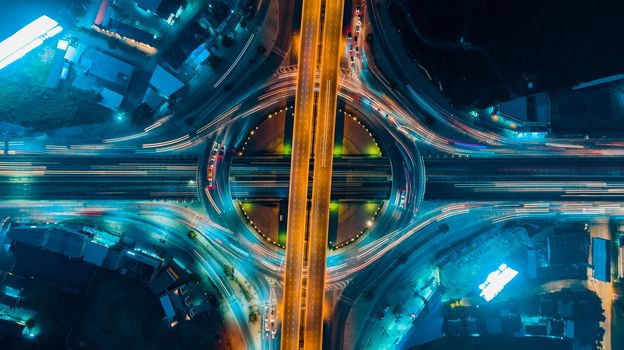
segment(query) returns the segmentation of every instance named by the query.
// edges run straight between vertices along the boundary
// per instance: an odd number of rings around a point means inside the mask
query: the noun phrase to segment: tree
[[[28,329],[33,329],[35,327],[36,323],[34,319],[30,318],[29,319],[25,321],[25,324]]]
[[[189,238],[193,240],[195,240],[197,237],[197,232],[193,230],[191,230],[187,232],[188,239]]]
[[[224,37],[223,35],[221,42],[224,47],[229,47],[233,46],[234,42],[234,41],[230,36],[226,35]]]
[[[228,265],[224,266],[224,273],[227,278],[233,278],[234,274],[234,269],[231,265]]]
[[[251,310],[249,313],[249,322],[254,323],[258,320],[258,316],[257,313]]]
[[[399,264],[403,264],[407,262],[408,255],[406,253],[402,253],[399,257],[398,260]]]
[[[221,64],[221,60],[220,56],[216,55],[211,55],[208,59],[208,63],[210,67],[214,70],[218,69],[219,68]]]
[[[448,224],[446,223],[441,223],[438,228],[439,232],[444,233],[448,232],[450,229]]]
[[[266,48],[264,46],[260,45],[261,46],[258,46],[256,50],[256,54],[259,56],[265,53],[266,52]]]
[[[199,274],[195,273],[194,273],[190,275],[190,282],[192,282],[198,284],[201,282],[202,278]]]
[[[131,118],[134,123],[139,124],[143,123],[147,121],[152,117],[153,113],[153,112],[150,106],[144,103],[140,105],[131,112]]]

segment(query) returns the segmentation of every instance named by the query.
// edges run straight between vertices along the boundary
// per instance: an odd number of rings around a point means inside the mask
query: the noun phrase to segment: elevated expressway
[[[298,54],[298,68],[296,85],[295,110],[293,126],[292,151],[288,207],[287,232],[283,295],[281,313],[282,317],[281,340],[281,349],[286,350],[300,349],[301,306],[307,222],[309,164],[312,150],[315,89],[315,76],[320,33],[321,0],[303,0],[302,9],[299,47]]]
[[[330,198],[332,186],[332,172],[335,126],[336,122],[337,98],[341,49],[341,37],[344,0],[325,0],[325,8],[323,28],[322,49],[320,60],[320,73],[319,90],[314,140],[314,157],[310,217],[308,236],[308,252],[304,333],[304,350],[321,350],[323,342],[323,330],[326,271],[326,259],[328,247],[328,237],[330,209]]]

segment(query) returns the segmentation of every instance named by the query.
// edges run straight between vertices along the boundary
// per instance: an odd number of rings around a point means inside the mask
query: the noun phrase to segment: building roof
[[[19,242],[39,247],[42,247],[45,243],[47,239],[47,227],[27,226],[11,226],[10,230],[9,230],[7,235],[9,239]]]
[[[82,250],[84,243],[84,235],[72,233],[67,231],[55,228],[50,230],[47,242],[44,247],[44,248],[53,252],[59,253],[72,258],[76,258],[81,256]]]
[[[547,335],[547,327],[546,325],[538,324],[534,325],[529,324],[525,325],[525,331],[527,335],[542,336]]]
[[[136,27],[119,21],[114,19],[111,19],[108,26],[108,30],[119,34],[123,36],[145,44],[152,45],[156,42],[153,34],[144,30],[140,29]]]
[[[159,110],[162,105],[166,102],[166,99],[153,88],[154,87],[149,86],[147,89],[143,99],[142,102],[150,107],[154,110]]]
[[[162,265],[162,260],[143,253],[139,251],[130,250],[126,252],[125,259],[123,263],[122,274],[135,278],[148,283],[151,282]]]
[[[159,6],[161,2],[161,0],[135,0],[135,2],[140,8],[154,12],[156,11]]]
[[[58,47],[55,51],[54,57],[51,65],[46,84],[49,88],[57,88],[59,84],[64,61],[65,50]]]
[[[159,5],[156,11],[159,16],[166,19],[171,15],[175,15],[180,8],[184,6],[185,2],[184,0],[161,0]]]
[[[547,237],[548,245],[548,255],[550,265],[567,264],[586,264],[588,255],[589,234],[582,232],[581,233],[559,234],[552,234]]]
[[[89,71],[90,74],[96,77],[109,82],[113,84],[117,87],[123,89],[124,92],[127,87],[134,68],[132,65],[121,60],[99,51],[95,51],[91,60]]]
[[[97,103],[112,110],[116,110],[121,104],[123,100],[124,96],[104,87],[100,93],[101,97],[102,95],[102,100]]]
[[[600,238],[592,238],[592,255],[593,273],[593,277],[601,281],[608,282],[610,281],[610,245],[611,241]]]
[[[106,17],[107,11],[108,13],[109,4],[109,0],[102,0],[99,7],[96,18],[94,22],[95,25],[102,25]]]
[[[150,80],[150,85],[152,86],[165,97],[168,98],[174,93],[181,89],[185,85],[173,75],[167,71],[159,65],[156,68]]]
[[[180,278],[170,266],[155,277],[153,281],[149,285],[150,290],[154,293],[157,294],[163,293],[166,290]]]
[[[498,334],[502,333],[502,323],[500,318],[487,318],[485,321],[485,325],[487,333],[490,334]]]
[[[106,257],[109,248],[106,246],[93,241],[88,241],[85,243],[85,247],[83,255],[83,260],[90,263],[100,266],[102,266]]]
[[[173,306],[172,302],[168,294],[163,294],[165,295],[160,296],[160,301],[163,308],[164,314],[165,312],[165,317],[169,320],[173,319],[176,313]]]

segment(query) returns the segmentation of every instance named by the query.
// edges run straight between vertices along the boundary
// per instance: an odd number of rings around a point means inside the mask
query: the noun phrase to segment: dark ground
[[[390,0],[390,11],[412,56],[425,66],[436,79],[440,80],[447,96],[453,104],[459,107],[482,107],[517,96],[554,89],[610,75],[624,72],[624,21],[620,21],[624,14],[624,2],[614,1],[511,0],[507,1],[485,0],[466,0],[461,2],[450,0]],[[534,84],[534,90],[529,90],[527,84],[531,80]],[[459,45],[461,36],[468,45]],[[416,29],[423,35],[418,37]]]
[[[77,260],[23,245],[15,245],[16,264],[15,273],[29,277],[24,292],[23,307],[37,311],[34,319],[41,332],[34,340],[17,339],[0,336],[0,349],[5,350],[39,349],[44,350],[66,349],[113,350],[131,349],[135,350],[216,349],[221,338],[223,320],[218,312],[205,313],[172,329],[165,326],[161,321],[164,315],[157,296],[152,293],[146,284],[126,277],[115,271],[100,268]],[[71,286],[70,290],[63,286]]]

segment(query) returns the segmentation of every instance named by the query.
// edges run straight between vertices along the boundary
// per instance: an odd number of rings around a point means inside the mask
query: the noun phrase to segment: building
[[[110,88],[119,92],[124,92],[126,91],[134,70],[132,65],[114,57],[97,50],[96,49],[90,57],[83,57],[81,63],[87,70],[90,75],[95,77],[104,83],[105,87]]]
[[[149,285],[150,290],[155,294],[159,295],[172,287],[187,281],[191,278],[192,274],[180,261],[173,257],[173,260],[164,268],[161,271],[153,280]]]
[[[9,37],[0,42],[0,70],[14,62],[35,48],[41,45],[46,40],[56,35],[61,32],[63,28],[57,22],[46,16],[41,16],[19,30]]]
[[[81,258],[83,251],[86,235],[56,228],[53,228],[47,231],[48,238],[46,243],[42,248],[46,250],[64,255],[71,258]]]
[[[164,54],[164,59],[172,68],[177,70],[182,66],[195,50],[206,43],[210,37],[210,33],[207,27],[200,21],[195,21],[190,23],[189,23],[179,35],[178,39]]]
[[[120,106],[124,98],[124,96],[107,88],[103,88],[100,92],[101,100],[97,103],[114,111],[116,111]]]
[[[182,0],[135,0],[136,5],[141,9],[149,13],[153,13],[165,20],[170,24],[173,24],[176,19],[180,16],[184,8],[186,1]]]
[[[147,31],[138,28],[132,25],[127,24],[119,21],[115,19],[110,19],[108,23],[107,30],[118,34],[125,38],[131,39],[137,42],[152,46],[155,44],[156,40],[155,35]]]
[[[593,276],[596,279],[605,282],[609,282],[610,280],[611,269],[610,262],[611,264],[610,253],[610,241],[600,238],[592,238],[592,254]]]
[[[215,33],[216,34],[220,34],[225,28],[228,19],[233,12],[227,4],[224,1],[218,0],[213,2],[206,12],[202,13],[201,20],[205,21],[210,24],[210,26]]]
[[[144,96],[143,102],[157,111],[173,94],[181,89],[185,84],[178,80],[175,76],[168,72],[167,72],[162,66],[157,66],[150,80],[148,88]]]
[[[176,288],[160,296],[161,305],[165,314],[164,321],[172,327],[176,326],[179,322],[192,319],[189,311],[192,307],[192,299],[186,286],[183,285],[178,288]]]
[[[158,273],[163,264],[163,260],[159,258],[137,250],[127,250],[121,265],[120,272],[125,275],[147,283],[151,282]]]
[[[540,266],[538,269],[538,278],[545,279],[559,279],[574,278],[583,279],[587,277],[587,263],[589,255],[589,233],[574,231],[570,233],[552,233],[547,237],[546,266]]]
[[[59,85],[60,81],[63,76],[63,72],[64,68],[65,68],[65,72],[64,76],[68,75],[66,69],[64,65],[65,62],[64,57],[69,46],[69,43],[65,40],[59,40],[55,52],[54,57],[52,61],[46,84],[49,88],[56,89]]]
[[[38,247],[43,247],[47,242],[48,237],[47,233],[49,226],[21,225],[16,226],[12,225],[11,226],[7,233],[6,239],[10,242],[18,242]]]

